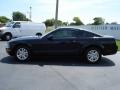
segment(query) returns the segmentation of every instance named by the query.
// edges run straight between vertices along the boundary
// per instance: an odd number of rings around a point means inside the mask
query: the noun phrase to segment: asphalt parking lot
[[[5,46],[6,42],[0,41],[0,90],[119,90],[120,88],[120,52],[119,52],[115,55],[107,56],[103,57],[101,62],[98,64],[86,64],[82,62],[79,62],[79,58],[77,57],[72,56],[70,57],[64,57],[60,56],[48,57],[45,56],[40,58],[36,58],[33,60],[29,62],[25,63],[19,63],[15,61],[13,57],[7,55],[7,54],[5,51]]]

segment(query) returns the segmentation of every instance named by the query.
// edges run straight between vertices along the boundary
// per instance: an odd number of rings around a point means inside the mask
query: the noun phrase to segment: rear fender
[[[93,44],[91,45],[87,45],[82,48],[81,54],[85,54],[83,53],[89,48],[94,47],[100,49],[101,53],[104,51],[102,51],[104,48],[104,46],[100,44]]]

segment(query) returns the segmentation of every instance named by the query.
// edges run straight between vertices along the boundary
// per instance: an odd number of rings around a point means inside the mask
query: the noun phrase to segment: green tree
[[[94,23],[91,25],[102,25],[106,22],[105,21],[102,17],[96,17],[92,20],[94,20]]]
[[[0,21],[1,23],[5,23],[9,21],[11,19],[8,19],[8,18],[4,16],[0,16]]]
[[[13,12],[12,19],[13,17],[13,21],[31,21],[27,18],[25,17],[27,16],[22,13],[18,11],[17,12]]]
[[[49,26],[53,26],[55,22],[54,23],[54,19],[48,19],[44,22],[47,27]]]
[[[74,17],[73,19],[74,23],[73,21],[70,25],[84,25],[82,21],[81,21],[79,17]]]
[[[119,24],[117,22],[112,22],[111,24],[115,25]]]
[[[45,21],[44,22],[47,27],[50,26],[54,26],[55,22],[55,19],[48,19]],[[62,24],[64,23],[60,20],[57,21],[58,26],[64,25]]]
[[[58,26],[62,26],[63,24],[64,23],[60,20],[57,21]]]
[[[64,22],[63,21],[62,25],[66,26],[70,24],[68,22]]]

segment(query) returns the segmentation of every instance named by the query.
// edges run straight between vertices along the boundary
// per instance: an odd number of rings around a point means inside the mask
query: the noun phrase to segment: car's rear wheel
[[[31,59],[31,53],[29,48],[25,46],[20,46],[18,47],[17,47],[15,52],[15,56],[18,61],[23,62],[27,61]]]
[[[99,62],[101,59],[101,53],[100,49],[93,47],[89,48],[88,48],[84,54],[85,60],[86,61],[89,63],[93,64]]]

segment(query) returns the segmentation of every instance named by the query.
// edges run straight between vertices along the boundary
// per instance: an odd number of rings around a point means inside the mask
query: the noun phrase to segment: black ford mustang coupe
[[[49,54],[52,55],[60,54],[67,55],[74,55],[74,54],[78,55],[84,59],[86,61],[90,63],[95,63],[101,60],[101,56],[104,55],[111,55],[116,53],[118,48],[116,44],[115,39],[112,37],[105,37],[88,31],[74,28],[59,28],[55,30],[46,34],[47,35],[40,36],[42,37],[36,36],[22,37],[14,39],[8,42],[6,49],[7,53],[12,56],[15,56],[17,61],[26,61],[30,60],[32,56],[37,55],[42,55],[40,54],[49,55]]]

